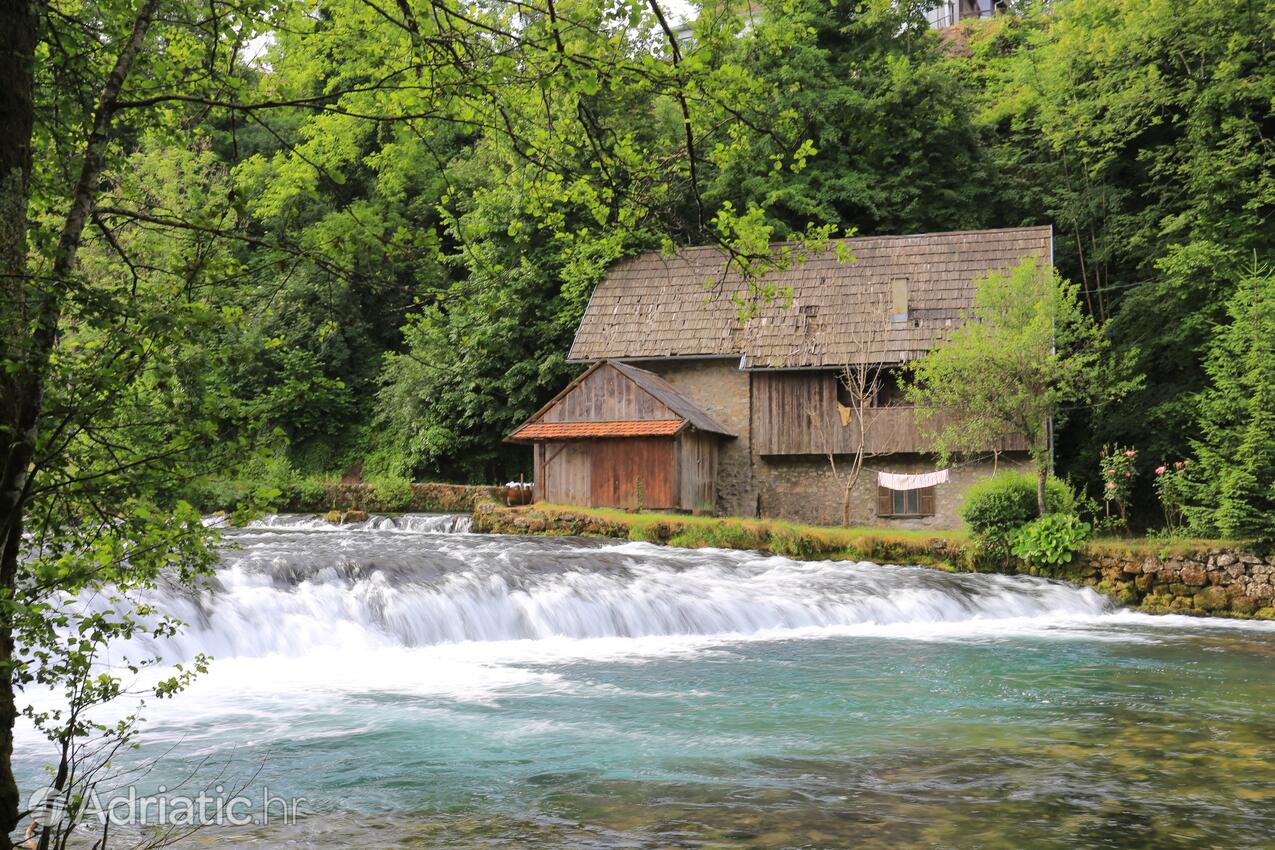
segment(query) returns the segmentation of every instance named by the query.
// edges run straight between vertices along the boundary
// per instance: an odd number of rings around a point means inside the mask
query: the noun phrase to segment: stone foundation
[[[826,456],[760,457],[753,468],[762,516],[824,526],[843,525],[843,484],[834,475]],[[935,470],[933,459],[927,456],[901,454],[867,458],[865,467],[850,494],[849,525],[918,530],[960,529],[963,523],[960,513],[966,487],[993,474],[993,462],[989,460],[959,465],[951,469],[949,482],[935,488],[935,515],[926,517],[886,518],[877,516],[877,471],[904,474],[928,473]],[[997,470],[1028,470],[1031,465],[1022,452],[1000,458]],[[850,458],[838,458],[838,471],[843,473]]]

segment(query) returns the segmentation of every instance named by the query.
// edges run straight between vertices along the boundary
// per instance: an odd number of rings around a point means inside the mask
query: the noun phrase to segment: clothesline
[[[947,474],[954,470],[959,469],[972,464],[985,462],[988,457],[994,457],[994,454],[983,454],[965,460],[933,473],[919,473],[910,477],[919,477],[932,475],[936,476],[943,474],[942,481],[935,480],[934,484],[947,482],[948,478]],[[861,470],[871,473],[876,473],[880,482],[880,476],[901,476],[897,473],[864,465]],[[934,486],[930,484],[918,485],[919,486]],[[913,489],[909,487],[904,489]]]

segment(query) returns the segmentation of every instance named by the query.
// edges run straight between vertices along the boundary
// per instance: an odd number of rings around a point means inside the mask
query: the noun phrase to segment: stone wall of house
[[[780,518],[817,525],[841,525],[843,515],[843,486],[833,474],[827,458],[812,456],[759,456],[751,450],[751,373],[741,371],[735,359],[645,361],[638,365],[657,374],[739,436],[721,442],[717,482],[717,510],[724,515]],[[850,524],[915,529],[949,529],[961,527],[960,507],[965,489],[974,481],[992,474],[992,460],[954,468],[950,482],[936,489],[936,515],[922,518],[886,519],[877,517],[875,470],[902,473],[934,472],[933,459],[922,454],[872,457],[865,463],[872,471],[865,470],[850,495]],[[1002,456],[999,468],[1030,466],[1024,453]]]
[[[734,439],[723,439],[719,445],[717,483],[717,510],[723,514],[739,516],[754,516],[756,512],[756,497],[752,480],[752,457],[750,439],[750,374],[739,370],[737,359],[701,359],[697,360],[663,360],[642,362],[637,365],[662,377],[676,389],[738,436]]]
[[[843,490],[847,467],[839,461],[839,477],[834,475],[826,456],[757,457],[754,467],[755,484],[760,498],[761,515],[817,525],[841,525],[843,521]],[[877,517],[877,471],[904,474],[935,472],[934,460],[929,456],[910,454],[870,457],[865,460],[864,468],[850,494],[850,524],[854,526],[878,526],[906,529],[953,529],[962,527],[960,512],[965,489],[975,482],[992,474],[993,463],[990,459],[953,467],[948,483],[937,486],[935,492],[935,515],[926,517],[892,519]],[[1029,467],[1029,463],[1024,453],[1001,456],[998,469]]]

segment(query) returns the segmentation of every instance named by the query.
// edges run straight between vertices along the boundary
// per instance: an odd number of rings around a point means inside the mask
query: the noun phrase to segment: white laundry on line
[[[949,469],[944,469],[934,472],[919,474],[897,474],[882,472],[878,473],[878,485],[891,490],[910,490],[933,486],[948,482],[949,478]]]

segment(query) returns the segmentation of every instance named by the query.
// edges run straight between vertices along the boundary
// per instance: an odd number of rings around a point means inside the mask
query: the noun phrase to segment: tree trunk
[[[26,328],[29,316],[27,262],[27,223],[32,161],[32,142],[34,122],[34,59],[39,25],[35,2],[0,2],[0,295],[4,302],[0,324],[0,359],[20,363],[27,340]],[[0,543],[0,604],[6,605],[0,616],[0,833],[6,836],[18,826],[19,792],[12,770],[13,729],[16,718],[12,661],[14,652],[11,602],[14,590],[22,531],[22,504],[30,455],[26,448],[32,440],[21,371],[0,370]]]
[[[10,604],[15,595],[31,464],[37,448],[39,420],[50,359],[57,342],[65,282],[71,276],[104,166],[116,104],[160,1],[146,0],[139,10],[127,40],[120,46],[115,65],[103,84],[76,185],[51,266],[49,283],[35,283],[27,274],[26,237],[30,187],[34,117],[34,55],[37,42],[39,5],[33,0],[0,3],[0,206],[0,286],[6,301],[0,343],[9,366],[0,380],[0,415],[2,419],[3,465],[0,469],[0,599]],[[13,727],[15,717],[13,608],[9,604],[0,618],[0,831],[7,835],[18,825],[19,795],[11,764]]]
[[[1037,494],[1038,512],[1040,516],[1044,516],[1046,512],[1046,485],[1048,474],[1048,467],[1043,464],[1037,464]]]

